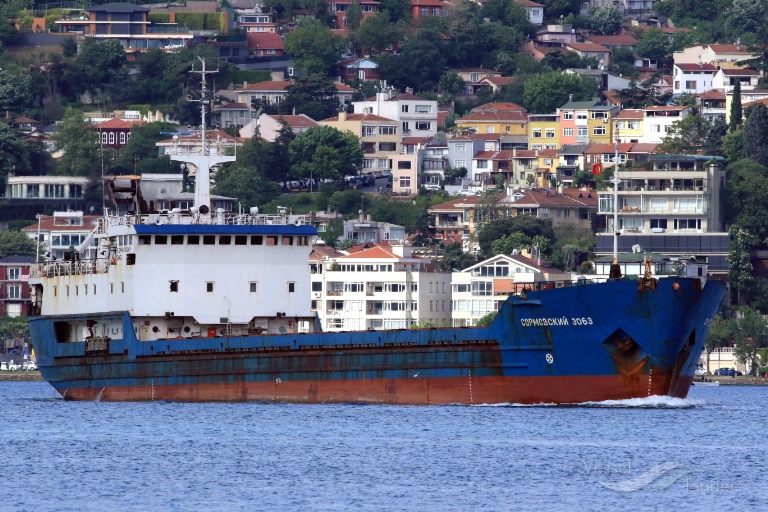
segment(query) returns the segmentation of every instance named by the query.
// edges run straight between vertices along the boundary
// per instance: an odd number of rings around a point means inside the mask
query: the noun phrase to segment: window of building
[[[411,180],[410,176],[403,176],[399,177],[399,187],[402,189],[409,189],[411,186]]]
[[[404,134],[410,133],[409,122],[402,122],[402,129]]]
[[[478,160],[477,163],[477,168],[481,169],[485,169],[488,168],[488,161],[486,160]]]
[[[103,144],[107,144],[108,142],[108,136],[107,132],[102,132],[101,136],[101,140]]]
[[[431,130],[431,123],[427,122],[416,122],[415,125],[417,130],[424,130],[426,131]]]
[[[12,268],[8,268],[8,279],[11,280],[18,280],[20,275],[21,269],[16,267],[10,267]]]
[[[545,129],[545,138],[555,138],[555,129],[553,128],[549,128]]]
[[[206,282],[206,292],[211,293],[214,291],[214,283],[212,282]]]
[[[401,105],[401,112],[404,113],[408,113],[409,111],[409,105],[405,104]]]
[[[585,137],[588,136],[588,127],[584,127],[586,126],[582,127],[578,127],[578,129],[577,136],[581,137]]]
[[[119,140],[121,145],[126,143],[126,133],[124,132],[120,132],[119,136]]]
[[[598,112],[592,111],[591,114],[592,119],[606,119],[607,117],[607,113],[605,112]]]
[[[395,135],[397,131],[396,130],[396,126],[394,125],[385,125],[383,126],[379,126],[378,129],[380,135]]]
[[[574,132],[573,128],[563,128],[563,136],[565,137],[569,137],[573,136]]]
[[[114,144],[115,142],[115,133],[113,132],[109,132],[109,144]]]
[[[573,112],[563,112],[563,119],[566,120],[572,120],[574,119],[574,115]]]
[[[289,282],[288,285],[288,292],[290,293],[294,293],[295,291],[295,282]]]
[[[694,81],[686,81],[685,84],[685,89],[696,89],[696,82]]]
[[[542,138],[542,130],[539,128],[534,128],[532,131],[532,138]]]
[[[21,286],[19,285],[11,285],[7,286],[7,298],[10,299],[20,299],[21,297]]]
[[[606,134],[606,130],[605,126],[597,126],[593,128],[593,135],[604,135]]]
[[[256,293],[257,291],[257,282],[250,282],[249,285],[249,289],[250,293]]]
[[[416,105],[415,108],[415,112],[418,113],[431,113],[432,111],[432,106],[430,105]]]
[[[170,282],[169,280],[170,286],[170,292],[178,292],[179,288],[179,281],[177,280],[171,280]]]

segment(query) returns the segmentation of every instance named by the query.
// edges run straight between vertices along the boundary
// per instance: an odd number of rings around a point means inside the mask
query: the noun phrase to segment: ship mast
[[[201,95],[199,100],[192,99],[191,95],[186,96],[188,102],[200,102],[201,108],[201,131],[200,148],[198,152],[193,145],[185,149],[178,144],[178,139],[174,137],[175,144],[171,154],[171,160],[188,163],[196,167],[195,182],[195,191],[194,206],[198,215],[201,223],[211,223],[211,213],[210,178],[211,168],[225,162],[235,161],[235,156],[226,156],[221,153],[220,148],[214,148],[207,139],[206,128],[206,108],[211,103],[206,85],[206,75],[218,73],[218,71],[206,70],[206,64],[204,58],[198,57],[202,64],[201,70],[191,70],[201,75]]]

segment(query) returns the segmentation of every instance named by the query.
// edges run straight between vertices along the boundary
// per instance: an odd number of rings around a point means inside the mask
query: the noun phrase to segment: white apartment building
[[[518,293],[525,287],[532,287],[534,283],[546,281],[557,281],[570,280],[570,274],[564,273],[552,267],[544,267],[532,259],[521,255],[507,255],[503,254],[494,256],[459,272],[453,272],[451,281],[452,303],[452,323],[454,327],[469,326],[476,326],[478,320],[489,313],[497,311],[510,295]]]
[[[651,144],[660,144],[663,140],[671,131],[673,123],[684,120],[690,113],[690,108],[684,106],[667,105],[663,106],[653,106],[643,109],[644,115],[642,126],[643,130],[643,142]]]
[[[707,263],[709,272],[715,274],[727,273],[728,236],[719,206],[726,173],[722,167],[723,158],[699,155],[649,155],[649,170],[620,170],[617,211],[619,224],[614,231],[613,185],[599,191],[598,215],[605,215],[605,231],[597,234],[595,253],[599,256],[613,254],[613,231],[621,234],[617,240],[619,253],[629,253],[639,246],[642,251],[674,256],[694,256],[699,260]]]
[[[673,94],[700,94],[713,88],[713,81],[718,68],[710,64],[699,64],[675,63],[673,67]]]
[[[424,99],[414,95],[409,89],[406,93],[395,94],[391,91],[377,93],[375,97],[358,102],[353,102],[354,114],[374,114],[383,118],[395,120],[400,124],[401,132],[404,137],[432,137],[436,135],[438,122],[438,110],[436,101]]]
[[[451,274],[433,271],[430,259],[413,256],[411,246],[392,246],[378,246],[344,255],[327,254],[310,261],[312,285],[312,304],[318,315],[323,331],[341,331],[406,329],[415,324],[430,323],[440,327],[451,322]]]

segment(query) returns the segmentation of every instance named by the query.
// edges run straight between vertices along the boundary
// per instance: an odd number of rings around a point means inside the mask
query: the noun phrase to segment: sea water
[[[224,404],[66,402],[46,383],[0,382],[0,434],[4,442],[0,460],[0,511],[268,511],[529,510],[542,511],[621,510],[765,510],[768,505],[768,457],[765,452],[768,387],[721,386],[693,388],[687,400],[660,397],[569,406],[455,406],[305,405],[250,403]]]

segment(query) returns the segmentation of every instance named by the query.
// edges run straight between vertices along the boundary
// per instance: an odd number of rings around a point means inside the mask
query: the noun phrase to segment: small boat
[[[719,381],[694,381],[693,380],[692,385],[699,387],[706,386],[720,386],[720,385]]]

